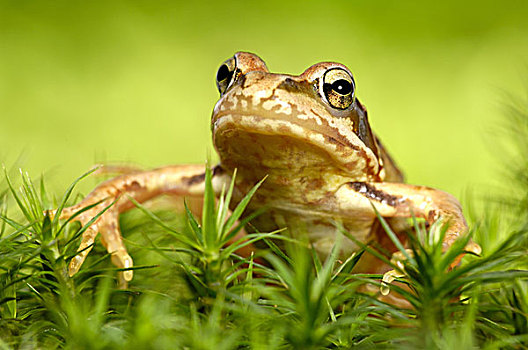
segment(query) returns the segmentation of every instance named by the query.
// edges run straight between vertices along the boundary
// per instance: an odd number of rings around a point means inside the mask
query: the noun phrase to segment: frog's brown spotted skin
[[[379,227],[373,207],[396,226],[399,219],[413,216],[421,217],[431,224],[440,218],[451,221],[444,243],[448,246],[468,229],[458,201],[447,193],[427,187],[404,184],[402,175],[370,128],[366,110],[355,96],[355,82],[349,70],[341,64],[325,62],[314,65],[298,76],[270,73],[262,60],[254,54],[239,52],[220,67],[217,77],[217,84],[221,96],[214,109],[212,117],[212,129],[214,144],[221,159],[212,180],[215,189],[219,190],[230,181],[230,174],[237,170],[235,202],[264,176],[268,177],[253,199],[248,211],[265,205],[270,209],[252,223],[263,233],[284,226],[296,225],[307,231],[313,246],[322,255],[328,254],[335,240],[335,221],[340,220],[349,232],[362,242],[376,241],[391,251],[395,249]],[[132,267],[132,261],[122,241],[117,221],[119,213],[133,207],[129,197],[141,202],[165,193],[189,197],[201,197],[204,189],[204,165],[182,165],[165,167],[150,171],[127,174],[110,180],[100,185],[79,204],[63,211],[61,218],[67,218],[81,208],[102,200],[99,205],[77,217],[84,224],[118,197],[116,204],[111,207],[84,233],[79,255],[70,262],[70,274],[76,273],[87,255],[97,233],[101,234],[102,242],[112,255],[113,262],[120,267]],[[382,273],[390,269],[371,257],[363,257],[359,268],[366,272]],[[347,239],[340,254],[347,256],[358,248],[352,241]],[[123,282],[131,280],[133,271],[126,271],[121,276]],[[471,242],[467,250],[478,253],[479,246]]]

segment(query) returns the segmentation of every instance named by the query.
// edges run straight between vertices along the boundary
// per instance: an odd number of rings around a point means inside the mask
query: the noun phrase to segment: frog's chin
[[[339,139],[335,134],[329,135],[320,130],[314,130],[288,120],[272,118],[264,116],[233,113],[223,113],[213,116],[213,140],[216,148],[224,165],[230,164],[234,167],[246,166],[253,167],[262,167],[270,169],[291,169],[309,167],[323,168],[332,165],[333,170],[354,177],[378,173],[378,164],[373,154],[369,154],[369,150]]]

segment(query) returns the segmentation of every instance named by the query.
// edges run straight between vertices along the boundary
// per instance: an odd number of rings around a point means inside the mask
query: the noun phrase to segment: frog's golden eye
[[[339,68],[333,68],[326,71],[323,79],[322,89],[327,102],[334,108],[342,110],[349,108],[354,101],[355,82],[350,73],[343,69]]]
[[[232,82],[234,73],[236,68],[236,60],[234,56],[224,62],[219,68],[217,72],[216,78],[216,82],[218,90],[219,90],[220,94],[224,94]]]

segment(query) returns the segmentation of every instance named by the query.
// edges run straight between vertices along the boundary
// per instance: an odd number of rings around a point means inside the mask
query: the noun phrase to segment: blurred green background
[[[22,153],[27,156],[22,166],[34,177],[44,173],[54,190],[63,190],[72,180],[97,162],[132,162],[147,167],[189,162],[201,162],[214,153],[210,139],[209,117],[217,96],[214,80],[218,65],[236,51],[245,50],[258,53],[273,71],[297,74],[312,64],[324,60],[333,60],[346,64],[355,74],[358,96],[367,107],[373,127],[406,173],[409,182],[437,187],[461,196],[467,187],[486,192],[487,185],[501,175],[494,144],[501,141],[496,131],[504,117],[503,108],[510,94],[525,94],[528,54],[528,1],[502,0],[421,2],[401,1],[220,1],[216,2],[180,1],[12,1],[0,0],[0,161],[10,165]],[[83,186],[87,189],[94,185],[88,180]]]

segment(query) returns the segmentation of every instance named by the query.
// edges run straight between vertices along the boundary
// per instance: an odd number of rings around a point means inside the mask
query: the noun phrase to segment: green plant
[[[75,185],[90,173],[84,174],[71,185],[59,201],[52,200],[42,179],[35,185],[27,174],[22,173],[20,186],[5,172],[4,181],[0,182],[0,349],[33,348],[103,349],[107,348],[282,349],[416,348],[439,349],[465,348],[516,349],[528,347],[527,220],[525,210],[527,157],[518,157],[511,172],[513,188],[509,195],[504,189],[501,194],[516,201],[489,202],[488,212],[471,233],[484,249],[480,257],[466,255],[459,267],[450,268],[463,252],[469,237],[459,239],[445,253],[441,243],[447,227],[436,225],[427,228],[416,221],[406,250],[383,219],[379,219],[405,259],[399,264],[391,263],[387,257],[368,245],[342,263],[337,258],[341,240],[353,236],[346,232],[337,233],[334,250],[323,263],[314,252],[299,227],[290,229],[291,237],[285,232],[254,233],[238,237],[245,224],[260,212],[244,217],[244,211],[260,183],[255,186],[232,211],[228,210],[233,192],[233,183],[215,200],[211,180],[211,171],[207,170],[203,214],[198,220],[186,206],[183,221],[171,211],[152,211],[136,202],[138,209],[121,216],[120,225],[139,270],[128,290],[117,289],[116,272],[105,250],[97,243],[79,273],[70,278],[66,264],[75,254],[79,239],[86,228],[70,220],[63,222],[46,214],[46,208],[63,208],[70,203]],[[385,289],[381,275],[362,274],[352,269],[363,254],[375,254],[402,274],[389,286],[391,293],[398,292],[407,301],[408,307],[399,307],[383,302],[359,288],[366,283]],[[520,148],[526,156],[525,137],[528,133],[528,115],[519,111],[512,120],[518,127]],[[257,241],[266,242],[269,248],[247,257],[237,254],[237,249]],[[279,238],[284,250],[277,248]]]

